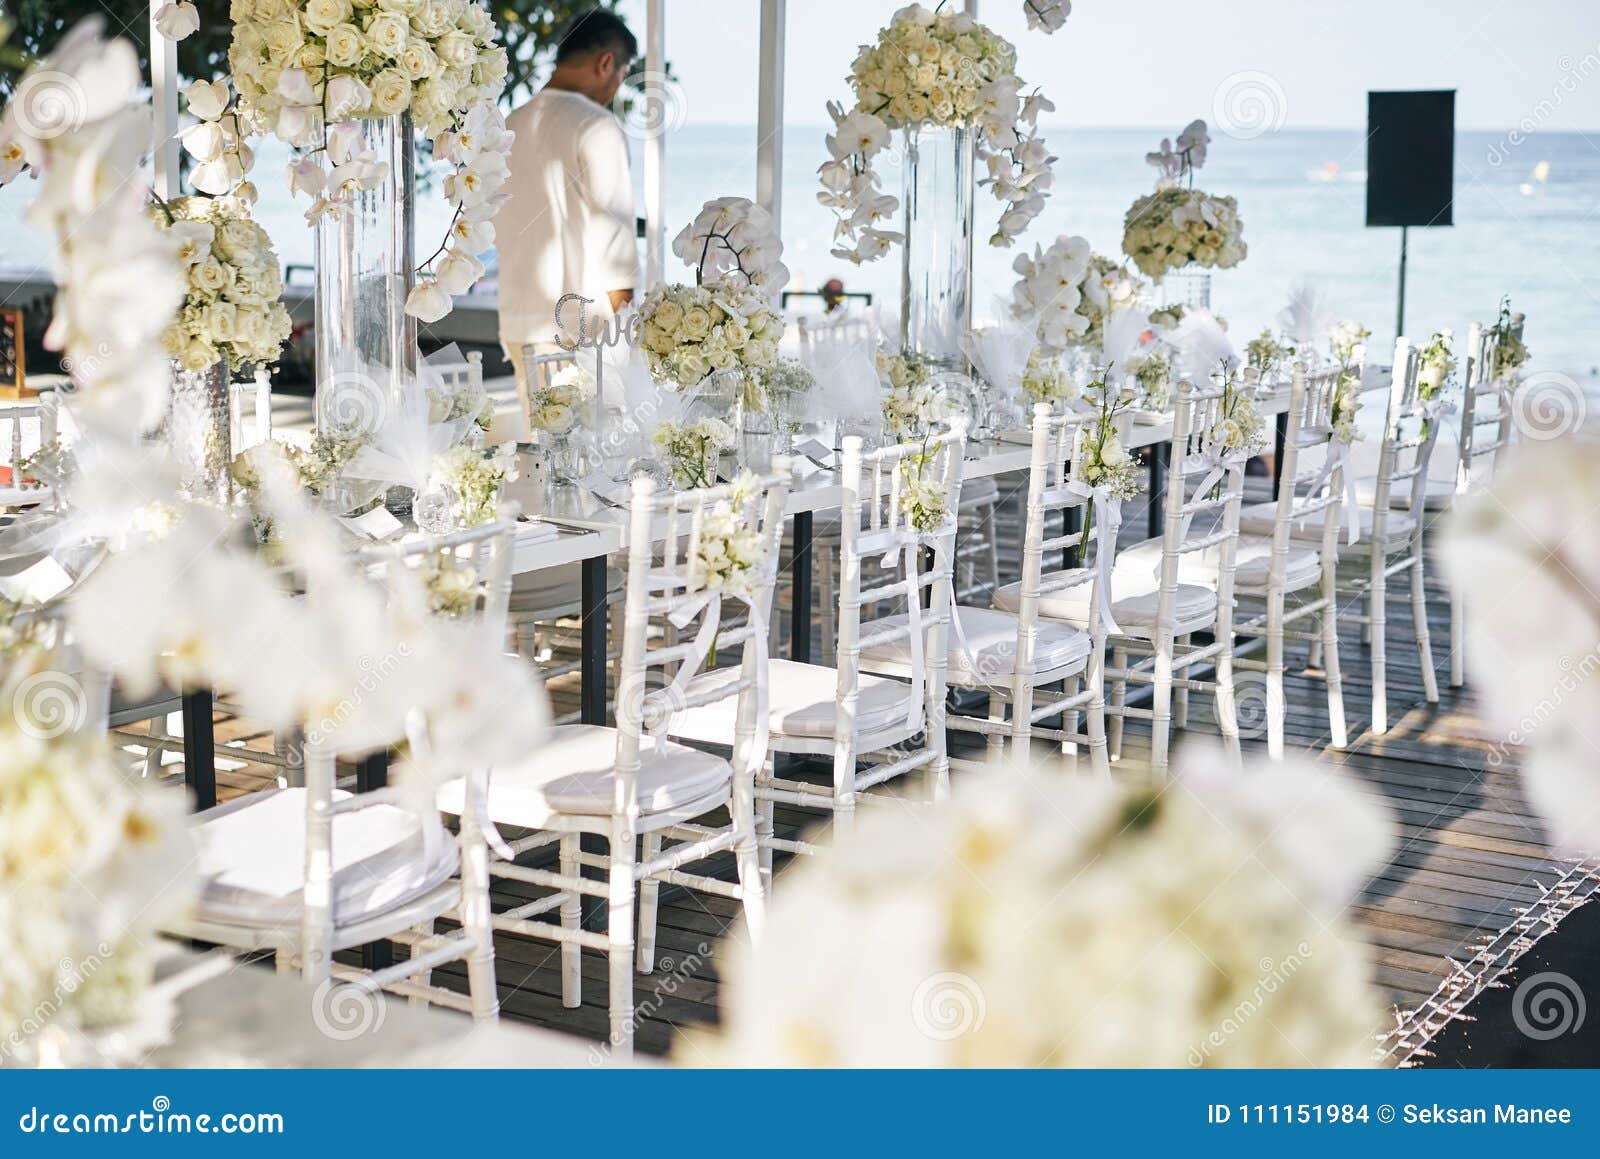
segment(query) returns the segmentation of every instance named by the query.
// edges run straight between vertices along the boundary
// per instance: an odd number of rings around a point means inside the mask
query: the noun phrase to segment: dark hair
[[[637,54],[637,40],[620,17],[605,9],[591,8],[573,17],[561,34],[556,53],[556,64],[590,54],[613,50],[621,57],[631,61]]]

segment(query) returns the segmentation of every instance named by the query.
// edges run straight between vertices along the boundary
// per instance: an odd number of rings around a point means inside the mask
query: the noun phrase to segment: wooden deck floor
[[[1563,874],[1600,883],[1600,875],[1557,858],[1521,793],[1516,770],[1516,750],[1500,747],[1476,717],[1472,692],[1448,688],[1448,601],[1437,577],[1429,576],[1429,608],[1442,696],[1438,705],[1426,705],[1408,608],[1392,603],[1389,633],[1391,727],[1381,739],[1369,733],[1370,668],[1355,625],[1344,628],[1341,649],[1352,744],[1344,751],[1329,750],[1323,682],[1295,668],[1305,655],[1290,653],[1288,743],[1349,771],[1395,814],[1400,838],[1393,857],[1356,898],[1351,913],[1373,948],[1376,979],[1403,1018],[1413,1018],[1483,942],[1503,932]],[[669,887],[662,889],[657,973],[637,980],[638,1046],[644,1052],[665,1053],[677,1027],[713,1023],[717,1018],[718,952],[737,914],[734,902]],[[593,1038],[599,1046],[607,1031],[605,965],[600,954],[584,952],[585,993],[582,1008],[568,1011],[560,1003],[558,950],[553,945],[505,935],[496,940],[497,966],[503,1015]],[[223,797],[263,785],[261,769],[218,772]],[[538,894],[538,889],[499,881],[494,905],[504,909]],[[1208,697],[1195,696],[1189,726],[1195,734],[1214,732]],[[798,811],[779,810],[780,830],[799,831],[816,818]],[[1129,724],[1127,760],[1138,761],[1145,729],[1136,721]],[[248,735],[240,722],[218,721],[219,739]],[[563,681],[552,688],[560,712],[572,693]],[[711,870],[732,878],[731,861],[723,857]],[[1264,739],[1246,738],[1247,749],[1264,751]],[[462,984],[459,972],[444,971],[446,982]],[[589,916],[603,929],[603,910]],[[1138,532],[1143,520],[1131,517],[1128,524]]]

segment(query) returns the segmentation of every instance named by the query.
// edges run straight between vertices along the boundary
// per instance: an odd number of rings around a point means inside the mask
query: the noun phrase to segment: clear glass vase
[[[906,128],[903,194],[903,247],[901,311],[901,343],[903,351],[916,354],[944,368],[965,371],[968,363],[959,343],[970,324],[973,233],[974,153],[972,133],[966,129],[927,125]]]
[[[389,165],[388,179],[357,195],[350,203],[318,219],[315,228],[316,415],[319,429],[374,431],[416,367],[416,323],[403,310],[412,280],[414,217],[412,130],[409,115],[359,121],[363,146]]]
[[[1212,309],[1211,289],[1212,279],[1211,270],[1192,263],[1166,273],[1161,281],[1162,304],[1167,307],[1180,306],[1186,309]]]
[[[202,370],[190,371],[174,363],[167,411],[159,432],[179,469],[183,494],[198,501],[226,505],[232,502],[233,486],[231,471],[232,392],[231,377],[227,363],[220,361]]]

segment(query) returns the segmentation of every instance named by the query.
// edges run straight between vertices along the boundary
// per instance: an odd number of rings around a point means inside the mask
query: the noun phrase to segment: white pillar
[[[156,25],[156,13],[162,6],[165,0],[149,0],[150,24],[149,31],[152,98],[154,109],[154,190],[158,196],[167,199],[179,195],[178,112],[176,44],[160,32]]]
[[[762,0],[760,22],[759,88],[756,199],[771,215],[780,237],[783,170],[783,123],[785,67],[786,0]]]
[[[646,138],[644,152],[644,188],[646,223],[645,290],[662,279],[665,261],[665,136],[670,118],[663,115],[662,128]],[[648,0],[645,37],[646,53],[646,92],[643,98],[649,107],[667,109],[671,95],[665,92],[666,68],[664,22],[664,0]]]

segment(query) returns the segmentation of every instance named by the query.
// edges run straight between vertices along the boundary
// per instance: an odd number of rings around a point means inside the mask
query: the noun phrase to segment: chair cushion
[[[1243,506],[1240,515],[1240,532],[1244,535],[1270,537],[1274,532],[1278,504],[1271,502]],[[1390,546],[1409,540],[1416,523],[1407,511],[1393,510],[1387,515],[1385,538]],[[1321,541],[1326,507],[1301,520],[1297,520],[1290,526],[1293,539]],[[1371,538],[1373,523],[1373,512],[1370,504],[1358,508],[1360,538],[1364,541]],[[1346,542],[1341,532],[1341,544]],[[1346,516],[1341,512],[1341,523]]]
[[[774,659],[769,662],[769,716],[771,733],[782,736],[822,738],[834,736],[837,707],[837,670],[831,667]],[[904,723],[910,713],[910,687],[897,681],[862,674],[858,687],[857,732],[870,734]],[[726,698],[676,714],[671,725],[671,734],[700,742],[727,745],[733,741],[737,707],[736,697]],[[730,667],[700,674],[689,684],[692,694],[736,682],[740,670]]]
[[[1112,615],[1123,632],[1154,628],[1157,624],[1159,604],[1159,580],[1134,571],[1114,572]],[[1181,632],[1203,626],[1214,617],[1217,603],[1216,593],[1209,588],[1179,583],[1174,598],[1175,624]],[[1040,616],[1087,626],[1092,584],[1081,584],[1075,587],[1048,593],[1040,598]],[[1020,605],[1020,582],[998,588],[993,594],[993,605],[1000,610],[1017,611]],[[1051,579],[1069,574],[1055,571],[1042,578]],[[1072,569],[1079,573],[1087,569]]]
[[[971,656],[964,651],[952,630],[949,634],[948,671],[950,681],[966,684],[987,682],[1014,676],[1017,646],[1018,619],[1015,613],[965,606],[956,608]],[[1053,672],[1086,660],[1092,644],[1087,632],[1063,623],[1041,620],[1038,625],[1033,664],[1033,674]],[[898,676],[909,676],[911,656],[908,638],[870,648],[861,654],[862,669]],[[906,616],[898,615],[873,622],[862,631],[876,631],[906,623]]]
[[[515,574],[509,605],[510,613],[526,618],[547,618],[565,608],[577,608],[581,603],[581,564],[575,563]],[[615,569],[607,569],[607,595],[609,600],[620,592],[624,581],[622,571]]]
[[[203,920],[239,926],[294,926],[302,919],[307,789],[289,788],[254,793],[197,814],[191,822],[199,850],[199,865],[204,884],[197,911]],[[397,908],[443,884],[456,870],[458,852],[456,842],[431,815],[427,822],[437,827],[436,848],[426,862],[421,820],[415,813],[392,805],[378,804],[334,817],[332,831],[334,918],[341,925],[349,925]],[[349,798],[350,793],[335,791],[335,799]]]
[[[1450,480],[1429,477],[1425,487],[1424,510],[1432,512],[1444,511],[1451,507],[1455,493],[1455,483]],[[1409,510],[1411,503],[1410,480],[1404,480],[1396,487],[1391,489],[1390,503],[1391,509]],[[1375,476],[1360,476],[1356,482],[1356,492],[1362,504],[1370,507],[1375,502],[1376,484]]]
[[[496,766],[489,774],[488,814],[495,823],[534,829],[546,823],[552,814],[603,816],[611,814],[618,733],[614,728],[583,724],[555,727],[544,745],[518,764]],[[646,739],[636,780],[637,803],[643,814],[654,814],[685,806],[717,792],[731,781],[731,768],[726,760],[682,745],[665,743],[658,746]],[[459,814],[464,806],[465,784],[458,780],[445,785],[438,794],[438,806],[447,813]]]
[[[1266,588],[1269,577],[1272,543],[1271,537],[1239,536],[1235,556],[1235,588]],[[1116,559],[1115,572],[1118,576],[1125,572],[1135,576],[1150,576],[1159,581],[1162,539],[1154,538],[1120,550]],[[1179,556],[1179,582],[1216,589],[1220,567],[1220,545]],[[1292,591],[1315,582],[1320,576],[1320,557],[1316,550],[1304,544],[1290,541],[1285,564],[1285,589]]]

